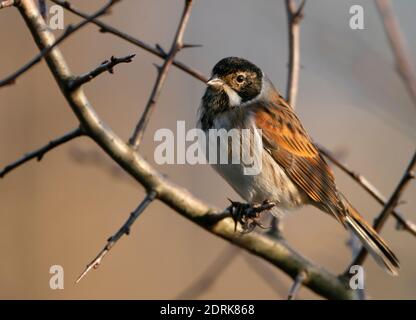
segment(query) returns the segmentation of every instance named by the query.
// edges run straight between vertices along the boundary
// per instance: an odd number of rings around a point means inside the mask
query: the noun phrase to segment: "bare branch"
[[[356,172],[349,168],[345,163],[341,163],[331,152],[322,146],[318,145],[320,152],[330,161],[353,179],[379,203],[384,206],[388,205],[387,204],[387,199],[369,180],[359,173]],[[396,219],[398,223],[399,228],[407,231],[416,237],[416,225],[412,222],[406,219],[398,210],[393,208],[392,214]]]
[[[395,15],[390,0],[376,0],[375,2],[383,23],[384,28],[395,57],[397,70],[403,81],[410,95],[413,102],[416,107],[416,78],[414,66],[412,64],[412,59],[407,48],[405,38],[402,32],[398,21]]]
[[[157,194],[157,198],[180,214],[212,233],[268,261],[294,278],[303,270],[307,270],[308,278],[304,284],[317,293],[327,298],[338,299],[354,299],[354,294],[345,282],[344,278],[340,278],[305,258],[295,251],[283,240],[279,241],[267,235],[256,232],[249,233],[243,236],[234,232],[234,225],[231,219],[223,219],[218,222],[212,219],[216,212],[221,212],[216,208],[212,207],[194,196],[188,191],[175,184],[158,172],[135,150],[112,131],[97,114],[88,100],[82,88],[69,92],[67,88],[68,79],[73,77],[60,50],[54,47],[45,57],[47,63],[53,74],[65,98],[87,134],[117,163],[148,191],[154,190]],[[20,0],[19,10],[34,37],[35,42],[41,50],[53,43],[54,36],[48,29],[33,0]]]
[[[189,285],[176,296],[175,299],[194,299],[200,296],[211,288],[220,276],[235,259],[238,255],[239,249],[235,246],[229,245],[214,258],[212,263]],[[72,148],[70,153],[71,157],[77,162],[81,164],[88,164],[95,167],[99,166],[108,174],[115,178],[122,179],[126,182],[135,183],[135,181],[128,179],[126,174],[118,165],[111,162],[98,151],[90,150],[84,151],[78,148]],[[249,267],[280,297],[285,297],[288,291],[283,291],[285,286],[273,273],[271,266],[267,266],[251,255],[243,255]],[[229,212],[224,212],[224,218],[229,216]]]
[[[166,59],[168,54],[164,51],[160,51],[158,47],[154,47],[116,28],[97,19],[94,19],[90,22],[101,28],[101,32],[108,33],[112,34],[124,40],[145,50],[150,53],[159,57],[159,58]],[[187,66],[179,61],[173,60],[172,64],[181,70],[187,73],[193,77],[205,83],[209,80],[200,72]],[[85,19],[89,16],[88,15],[75,7],[75,6],[68,1],[60,0],[50,0],[54,3],[60,5],[69,11],[76,15]]]
[[[32,59],[28,62],[22,67],[18,70],[13,73],[2,80],[0,80],[0,87],[8,85],[14,84],[17,78],[29,70],[34,66],[41,61],[43,57],[49,53],[52,49],[61,43],[71,35],[88,24],[92,20],[104,14],[109,10],[111,6],[120,1],[121,0],[110,0],[109,2],[95,13],[75,26],[69,25],[64,32],[55,42],[44,48]]]
[[[305,271],[301,271],[296,277],[292,286],[289,291],[288,297],[287,300],[293,300],[296,296],[303,283],[307,280],[307,274]]]
[[[74,90],[84,84],[92,80],[101,74],[108,71],[109,73],[113,74],[114,72],[113,68],[117,65],[121,63],[130,63],[135,56],[134,54],[119,58],[113,56],[108,60],[102,62],[100,66],[99,66],[93,70],[74,79],[69,82],[69,90]]]
[[[303,17],[303,9],[307,0],[302,0],[302,2],[297,9],[294,0],[285,0],[286,12],[287,12],[288,26],[289,52],[289,68],[288,77],[286,98],[289,104],[295,109],[296,104],[299,80],[300,60],[300,22]]]
[[[298,8],[296,8],[294,0],[285,0],[286,13],[287,13],[289,49],[288,75],[287,86],[286,99],[291,107],[295,109],[296,105],[300,70],[300,23],[303,16],[303,9],[307,0],[302,1]],[[272,228],[270,229],[269,233],[278,235],[281,231],[282,228],[281,221],[277,218],[273,216],[271,220],[271,224]]]
[[[83,135],[81,128],[77,128],[54,140],[52,140],[46,145],[36,150],[26,154],[24,156],[12,163],[3,168],[0,172],[0,178],[3,178],[6,174],[22,165],[27,162],[31,160],[36,158],[38,162],[41,161],[43,157],[46,153],[59,146],[74,139]]]
[[[104,247],[92,262],[88,264],[83,272],[76,281],[78,284],[82,279],[89,271],[93,269],[97,269],[101,263],[104,257],[114,246],[123,235],[129,235],[132,226],[136,220],[140,215],[155,198],[156,196],[156,191],[151,191],[134,211],[131,213],[129,217],[117,232],[107,240],[107,244]]]
[[[4,0],[0,1],[0,9],[6,8],[7,7],[14,6],[15,4],[15,0]]]
[[[388,218],[392,213],[394,209],[397,205],[400,199],[406,188],[411,180],[415,178],[414,169],[416,165],[416,152],[415,152],[403,176],[386,204],[380,214],[375,220],[373,225],[374,229],[378,232],[381,230]],[[358,255],[354,260],[351,265],[362,265],[368,254],[368,251],[363,247]]]
[[[169,52],[162,67],[158,71],[157,79],[151,93],[144,111],[129,141],[133,148],[137,149],[141,142],[146,128],[156,104],[170,68],[177,53],[183,48],[184,44],[183,39],[185,31],[191,12],[193,1],[191,0],[185,0],[185,3],[181,19],[175,36]]]

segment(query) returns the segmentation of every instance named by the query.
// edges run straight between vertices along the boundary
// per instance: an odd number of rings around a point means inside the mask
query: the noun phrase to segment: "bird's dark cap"
[[[237,57],[228,57],[221,60],[215,65],[213,69],[212,74],[221,77],[233,73],[237,71],[244,71],[255,72],[260,79],[262,76],[262,70],[252,63],[245,59]]]

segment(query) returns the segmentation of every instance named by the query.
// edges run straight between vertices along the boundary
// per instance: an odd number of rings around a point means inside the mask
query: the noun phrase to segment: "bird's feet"
[[[269,210],[277,204],[268,200],[264,200],[261,204],[252,204],[236,202],[229,199],[231,205],[227,209],[229,212],[235,223],[235,232],[237,228],[237,223],[240,223],[242,227],[243,233],[248,233],[254,230],[255,227],[258,226],[264,229],[268,228],[259,221],[261,213],[265,211]]]

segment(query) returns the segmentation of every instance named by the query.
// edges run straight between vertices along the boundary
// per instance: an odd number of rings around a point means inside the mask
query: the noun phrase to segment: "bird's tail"
[[[395,255],[384,241],[378,234],[361,216],[348,201],[345,197],[342,197],[343,202],[346,212],[345,216],[343,217],[343,221],[346,227],[352,231],[360,240],[365,247],[378,264],[390,274],[395,276],[398,275],[399,261]]]

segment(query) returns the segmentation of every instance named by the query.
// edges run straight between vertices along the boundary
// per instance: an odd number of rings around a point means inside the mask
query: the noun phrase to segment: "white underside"
[[[305,202],[305,196],[289,178],[284,171],[276,162],[266,149],[261,148],[261,154],[260,158],[262,162],[261,170],[259,174],[255,175],[248,175],[244,174],[244,164],[240,162],[240,164],[214,164],[213,167],[233,188],[243,199],[249,203],[260,203],[266,200],[274,201],[279,204],[270,212],[275,215],[279,216],[289,210],[300,207]],[[214,128],[230,130],[232,127],[229,122],[229,117],[222,116],[214,122]],[[254,123],[249,122],[248,128],[254,128]],[[218,154],[224,146],[219,145],[217,150]],[[248,146],[243,144],[243,149]]]

